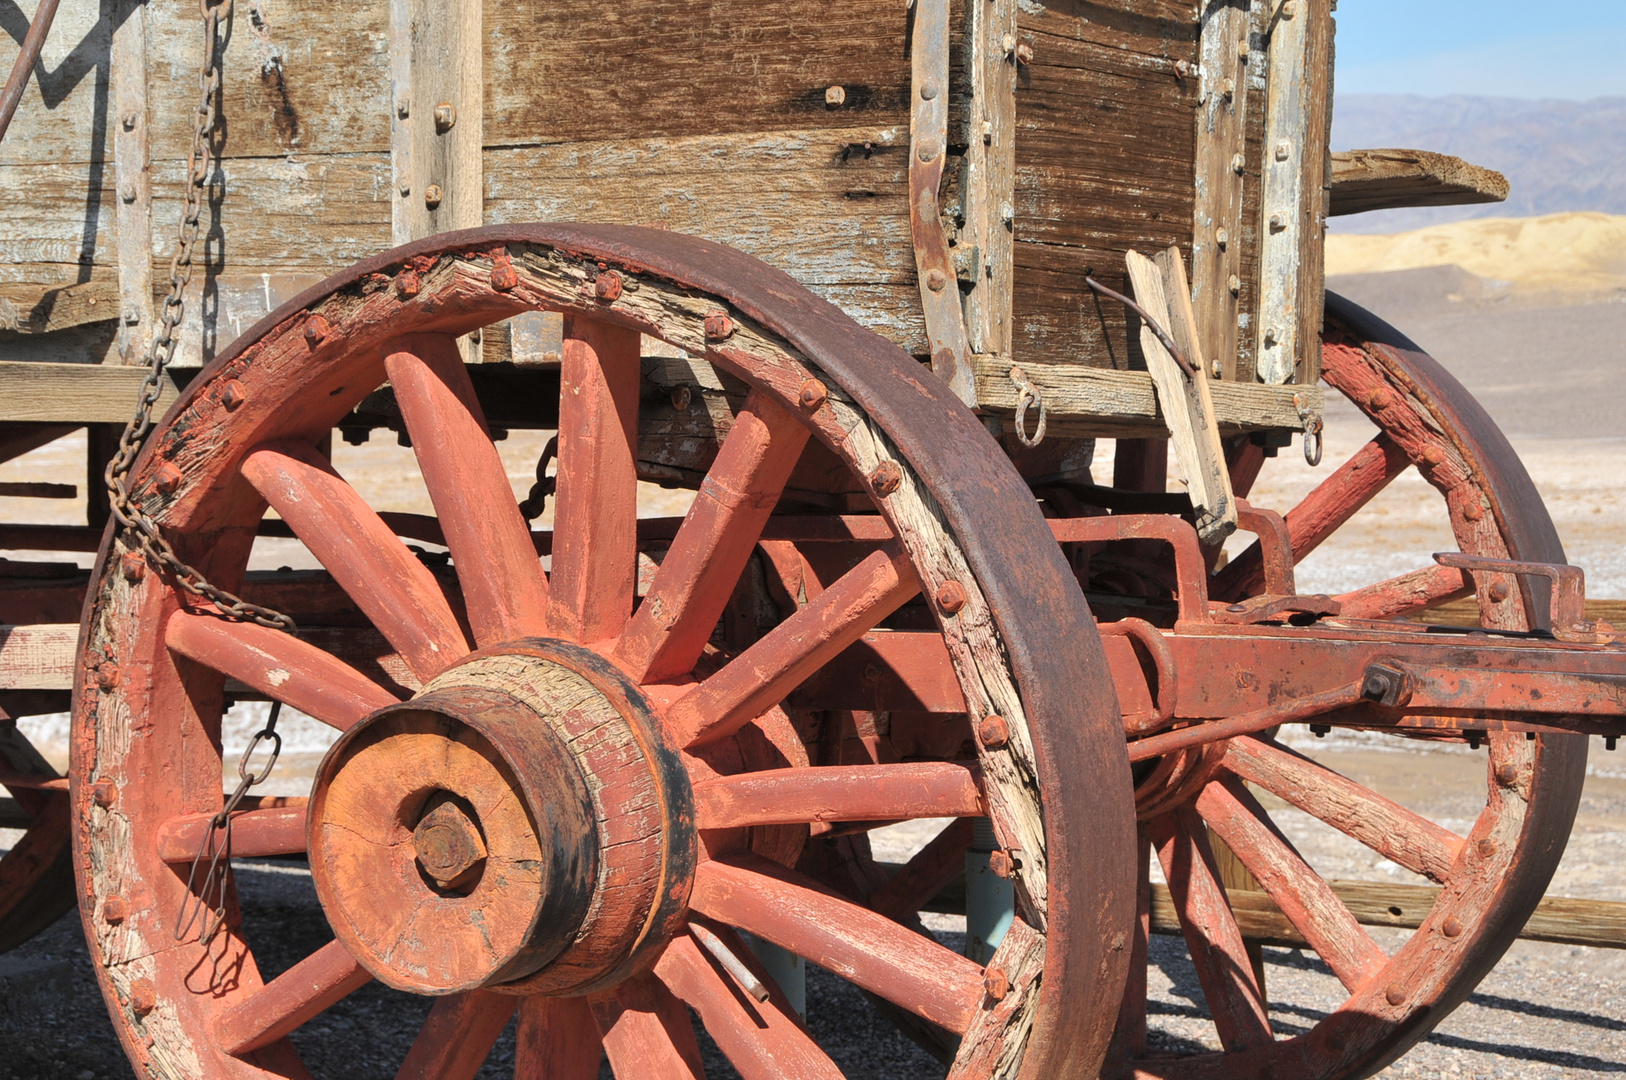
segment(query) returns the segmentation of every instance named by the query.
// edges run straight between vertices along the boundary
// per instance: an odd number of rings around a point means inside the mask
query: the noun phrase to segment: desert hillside
[[[1531,218],[1488,218],[1456,222],[1389,235],[1335,234],[1328,236],[1326,253],[1328,277],[1417,270],[1429,267],[1456,266],[1484,282],[1485,287],[1532,296],[1601,299],[1611,294],[1626,297],[1626,217],[1593,212],[1569,212]]]

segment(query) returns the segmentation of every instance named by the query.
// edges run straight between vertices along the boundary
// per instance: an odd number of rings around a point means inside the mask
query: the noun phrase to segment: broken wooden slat
[[[1337,152],[1332,155],[1330,216],[1338,216],[1386,209],[1492,203],[1505,201],[1510,191],[1508,182],[1502,174],[1448,155],[1410,149],[1370,149]]]
[[[1137,301],[1158,324],[1183,340],[1192,372],[1184,372],[1150,325],[1142,324],[1140,342],[1171,433],[1171,439],[1187,479],[1198,532],[1205,543],[1218,543],[1236,529],[1237,515],[1201,352],[1189,353],[1188,347],[1196,344],[1197,334],[1188,314],[1191,309],[1182,304],[1180,320],[1173,319],[1168,295],[1170,284],[1181,297],[1186,293],[1185,275],[1177,248],[1162,266],[1134,251],[1125,256]]]

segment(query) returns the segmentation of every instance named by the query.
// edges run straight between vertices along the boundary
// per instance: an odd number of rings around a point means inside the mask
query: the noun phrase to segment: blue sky
[[[1528,98],[1585,99],[1604,96],[1626,96],[1626,0],[1340,0],[1337,13],[1337,90],[1346,93],[1470,94]]]

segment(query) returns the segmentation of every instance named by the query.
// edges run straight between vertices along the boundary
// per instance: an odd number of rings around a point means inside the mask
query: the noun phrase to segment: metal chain
[[[114,519],[133,532],[135,542],[148,557],[169,571],[178,585],[190,594],[207,599],[226,617],[292,632],[296,629],[292,617],[250,602],[210,583],[203,574],[180,559],[161,533],[157,524],[133,499],[128,488],[128,474],[153,428],[153,409],[162,393],[165,371],[173,360],[177,344],[176,329],[183,317],[184,294],[192,276],[194,255],[200,231],[203,196],[212,157],[211,144],[223,81],[221,63],[224,47],[219,27],[232,16],[233,0],[199,0],[205,35],[205,55],[199,71],[199,93],[185,187],[185,205],[178,229],[178,247],[171,261],[169,294],[164,301],[160,328],[147,349],[148,373],[141,387],[135,412],[120,437],[118,449],[104,473]]]

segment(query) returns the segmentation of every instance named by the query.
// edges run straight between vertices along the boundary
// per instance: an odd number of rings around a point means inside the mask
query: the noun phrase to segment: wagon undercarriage
[[[1411,151],[1327,154],[1330,7],[1132,3],[1075,11],[995,0],[865,3],[850,27],[770,5],[699,5],[619,16],[586,45],[567,5],[203,3],[207,46],[193,160],[165,165],[165,64],[193,13],[122,0],[75,28],[106,47],[117,117],[109,123],[118,197],[84,274],[40,260],[15,272],[0,449],[8,459],[89,423],[86,525],[0,524],[5,549],[98,555],[92,568],[36,557],[5,563],[0,709],[17,717],[73,706],[72,761],[63,779],[7,724],[0,752],[24,837],[0,863],[0,947],[22,940],[78,899],[113,1021],[137,1069],[161,1077],[302,1076],[318,1047],[307,1021],[372,984],[436,1001],[398,1076],[472,1077],[516,1014],[515,1076],[702,1076],[701,1039],[748,1078],[840,1075],[799,1014],[803,960],[844,977],[956,1077],[1369,1076],[1425,1035],[1499,959],[1543,895],[1577,809],[1588,735],[1626,732],[1620,635],[1588,617],[1583,585],[1506,439],[1453,379],[1388,326],[1321,289],[1325,216],[1383,205],[1503,198],[1493,173]],[[1279,742],[1284,724],[1464,742],[1486,754],[1484,811],[1454,832]],[[1301,594],[1294,569],[1411,468],[1433,488],[1458,550],[1338,596]],[[1435,887],[1407,942],[1385,948],[1271,816],[1285,805],[1351,838]],[[239,908],[231,860],[243,858],[304,859],[335,939],[280,974],[260,973],[261,931]],[[1148,1034],[1146,968],[1152,930],[1183,933],[1217,1039],[1175,1054]],[[1379,431],[1292,508],[1255,505],[1255,482],[1294,437],[1316,461],[1327,389],[1351,402]],[[1311,947],[1348,997],[1298,1035],[1275,1031],[1257,954],[1262,937]],[[433,512],[383,511],[336,462],[334,431],[347,443],[395,433]],[[335,730],[306,797],[252,794],[284,705]],[[347,32],[311,36],[354,73],[350,100],[304,100],[288,33],[332,14]],[[175,196],[201,277],[154,301],[153,207]],[[870,833],[924,817],[951,821],[902,866],[876,859]],[[520,499],[497,445],[520,429],[554,433]],[[23,109],[0,180],[28,183],[47,122]],[[237,702],[270,700],[272,721],[245,749],[223,745],[223,716]],[[967,945],[953,950],[920,919],[962,883]],[[267,543],[292,538],[322,569],[248,569]],[[651,484],[695,493],[684,517],[649,515]],[[712,102],[696,102],[688,49],[717,66]],[[1272,932],[1236,902],[1238,880],[1269,898]],[[1478,625],[1413,621],[1471,597]],[[1112,483],[1090,471],[1095,438],[1117,439]],[[255,45],[258,67],[221,65],[233,35]],[[1167,492],[1172,442],[1189,490]],[[1233,528],[1257,540],[1225,559]]]

